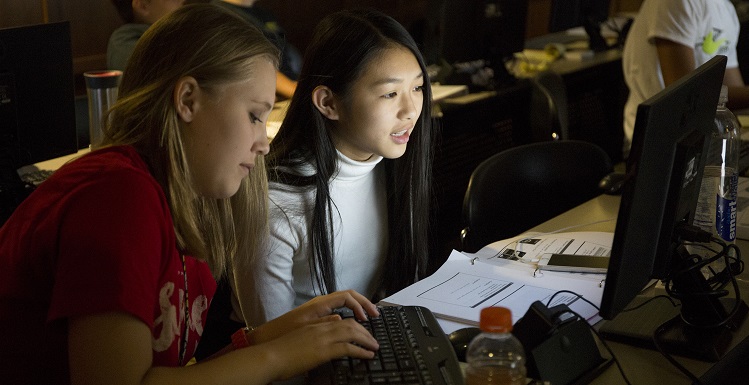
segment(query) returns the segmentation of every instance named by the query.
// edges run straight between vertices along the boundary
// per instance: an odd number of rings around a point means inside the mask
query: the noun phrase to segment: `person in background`
[[[128,59],[132,53],[135,46],[138,41],[148,28],[152,24],[160,18],[182,6],[185,0],[111,0],[121,17],[125,23],[114,31],[110,36],[107,48],[107,68],[115,70],[124,70]]]
[[[276,19],[269,11],[255,5],[256,0],[211,0],[211,3],[221,6],[236,12],[263,31],[266,37],[278,47],[281,51],[281,61],[277,75],[277,94],[284,99],[290,98],[293,94],[296,87],[299,74],[301,68],[302,56],[296,48],[286,41],[285,33]]]
[[[625,42],[622,59],[625,81],[629,89],[629,96],[625,106],[624,117],[624,130],[625,134],[624,155],[628,155],[633,133],[637,106],[683,76],[687,74],[717,55],[727,56],[728,61],[723,83],[729,87],[729,108],[749,108],[749,93],[739,69],[736,49],[740,27],[736,11],[730,0],[645,0],[642,5],[630,29]]]
[[[316,298],[281,317],[251,331],[237,330],[234,343],[210,360],[185,367],[199,343],[218,278],[234,255],[261,247],[267,233],[267,182],[263,159],[269,148],[265,124],[273,105],[278,51],[259,31],[234,14],[214,6],[201,4],[182,7],[156,22],[139,41],[123,75],[118,102],[110,112],[103,147],[62,166],[22,202],[0,230],[0,327],[5,334],[0,352],[0,371],[3,383],[94,383],[265,384],[297,375],[334,358],[348,356],[370,359],[379,345],[369,332],[354,320],[341,320],[332,310],[346,305],[360,318],[379,315],[375,306],[360,294],[347,290]]]
[[[299,84],[267,158],[270,187],[270,210],[271,236],[265,250],[247,266],[233,266],[234,317],[252,326],[273,319],[319,294],[342,289],[353,289],[374,300],[402,289],[425,275],[428,250],[428,226],[434,134],[431,119],[431,88],[423,59],[413,39],[397,21],[375,10],[345,10],[328,15],[317,26],[305,57]]]

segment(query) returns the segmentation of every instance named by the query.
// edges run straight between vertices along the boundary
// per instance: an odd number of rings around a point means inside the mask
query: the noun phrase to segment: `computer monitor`
[[[608,19],[610,6],[610,0],[553,0],[551,4],[551,11],[549,21],[549,33],[564,31],[572,28],[583,27],[588,35],[590,48],[595,51],[601,51],[608,47],[601,34],[600,26]]]
[[[69,22],[59,22],[0,29],[0,225],[4,220],[4,214],[24,197],[24,187],[16,171],[20,167],[74,153],[78,150],[74,100],[74,80]]]
[[[610,339],[652,347],[653,330],[666,326],[659,340],[665,350],[709,361],[718,360],[730,339],[725,327],[716,327],[736,309],[730,299],[707,293],[713,286],[696,266],[700,260],[686,252],[685,244],[688,240],[697,201],[719,94],[726,63],[725,56],[717,56],[640,105],[637,112],[632,149],[627,162],[627,180],[622,194],[600,311],[601,316],[608,321],[601,327],[602,334]],[[681,309],[657,302],[635,310],[623,312],[652,279],[661,279],[672,283],[681,303]]]
[[[434,42],[426,48],[438,51],[436,57],[451,65],[481,60],[488,61],[494,72],[496,82],[505,83],[511,80],[504,64],[517,52],[522,52],[525,41],[528,0],[430,0],[430,18],[435,19],[428,22],[432,25],[425,35]],[[433,53],[427,52],[426,57],[435,57]]]

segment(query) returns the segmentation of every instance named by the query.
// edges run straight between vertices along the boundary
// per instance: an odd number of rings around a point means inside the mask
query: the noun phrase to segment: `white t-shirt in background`
[[[716,55],[727,55],[727,68],[738,67],[736,48],[740,27],[739,21],[734,7],[730,0],[644,0],[628,34],[624,48],[622,61],[625,80],[629,90],[629,96],[624,113],[624,131],[625,135],[624,154],[628,154],[633,134],[637,106],[665,88],[655,43],[656,38],[666,39],[693,48],[696,66],[700,66]]]

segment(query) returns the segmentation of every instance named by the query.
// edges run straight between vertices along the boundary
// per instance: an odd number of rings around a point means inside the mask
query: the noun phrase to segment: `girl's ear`
[[[197,82],[193,77],[188,76],[179,79],[174,89],[174,93],[173,97],[174,101],[174,106],[177,113],[182,121],[189,123],[193,120],[196,110],[199,105],[199,99],[201,92]]]
[[[322,115],[331,120],[339,120],[338,105],[338,101],[331,89],[326,86],[317,86],[312,93],[312,102]]]

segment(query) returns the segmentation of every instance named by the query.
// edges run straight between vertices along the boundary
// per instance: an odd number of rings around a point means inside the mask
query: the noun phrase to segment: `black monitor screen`
[[[449,63],[462,62],[477,60],[502,60],[512,56],[516,52],[521,52],[524,47],[528,4],[528,0],[443,0],[431,2],[441,8],[439,13],[440,23],[438,30],[439,50],[442,58]]]
[[[556,32],[578,27],[585,27],[587,23],[599,24],[606,21],[609,14],[610,0],[552,0],[550,17],[549,22],[549,32]]]
[[[555,32],[567,30],[571,28],[580,27],[584,28],[588,38],[588,45],[591,50],[598,52],[611,48],[602,35],[601,28],[602,24],[608,19],[610,2],[607,0],[553,0],[551,6],[551,11],[549,25],[549,32]]]
[[[698,269],[691,268],[697,263],[686,249],[699,193],[711,133],[714,129],[714,117],[726,63],[725,56],[717,56],[640,105],[637,112],[632,149],[627,164],[627,182],[623,190],[601,305],[601,317],[615,322],[603,324],[601,331],[608,338],[648,346],[654,337],[649,331],[661,329],[667,322],[674,323],[663,343],[666,349],[705,360],[715,359],[716,342],[707,337],[720,328],[706,326],[714,321],[702,322],[712,316],[725,315],[729,312],[715,296],[704,294],[709,285]],[[659,303],[630,312],[625,310],[651,279],[662,279],[679,285],[677,292],[695,296],[678,296],[682,307],[677,308]],[[676,309],[671,319],[653,315],[655,311]],[[652,330],[642,326],[646,319],[658,323]],[[694,336],[705,337],[698,341]],[[705,329],[689,329],[694,326]],[[628,322],[621,322],[631,316]]]
[[[19,168],[23,166],[73,153],[78,150],[74,102],[74,83],[69,22],[61,22],[0,29],[0,144],[3,156],[1,167]]]

